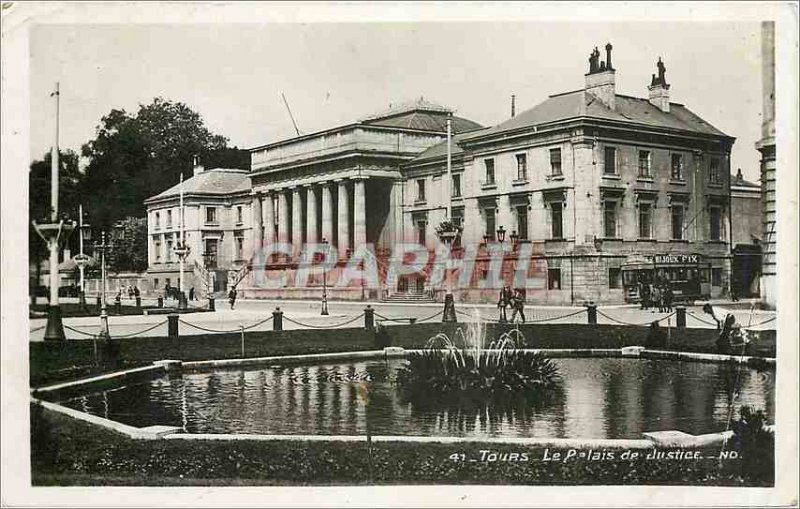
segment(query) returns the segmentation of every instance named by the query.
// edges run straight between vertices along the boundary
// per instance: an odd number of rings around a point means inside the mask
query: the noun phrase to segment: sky
[[[510,117],[510,95],[516,94],[517,112],[533,107],[549,95],[583,88],[590,50],[612,42],[618,93],[645,98],[658,56],[665,62],[672,102],[682,103],[723,132],[736,138],[731,157],[732,172],[741,167],[746,179],[758,181],[759,154],[753,146],[760,137],[761,115],[760,25],[756,22],[474,22],[364,23],[176,24],[34,24],[30,33],[31,159],[39,159],[52,146],[55,105],[49,94],[60,81],[60,147],[78,151],[81,145],[92,139],[103,115],[115,108],[133,112],[157,96],[185,103],[201,114],[211,131],[229,137],[231,147],[249,148],[293,136],[295,131],[280,94],[284,93],[301,132],[310,133],[354,121],[395,104],[421,98],[454,108],[458,115],[490,126]]]

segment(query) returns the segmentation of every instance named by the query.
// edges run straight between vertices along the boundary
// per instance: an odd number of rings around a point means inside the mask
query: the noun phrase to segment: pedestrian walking
[[[233,310],[235,305],[235,303],[237,296],[237,291],[235,287],[232,287],[228,295],[231,310]]]
[[[674,294],[672,290],[671,285],[668,284],[665,288],[664,292],[664,296],[665,312],[672,312],[672,307],[674,298]]]
[[[658,286],[653,286],[650,296],[650,300],[652,304],[652,308],[651,312],[655,312],[656,305],[661,306],[661,294],[660,290]],[[661,311],[661,308],[658,310]]]
[[[516,318],[517,314],[519,314],[521,321],[521,323],[525,323],[526,319],[525,317],[524,310],[525,297],[520,289],[515,289],[514,294],[512,298],[512,311],[511,323],[514,323]]]
[[[644,283],[641,280],[638,285],[639,295],[641,307],[642,310],[648,309],[647,308],[649,296],[649,287]]]
[[[189,299],[190,301],[194,301],[195,299],[195,291],[194,287],[191,287],[189,291]]]
[[[511,302],[512,296],[510,288],[507,284],[501,289],[499,299],[497,305],[500,311],[499,320],[500,323],[507,323],[507,316],[506,311]]]

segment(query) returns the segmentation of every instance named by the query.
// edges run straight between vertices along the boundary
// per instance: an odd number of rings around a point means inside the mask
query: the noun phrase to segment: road
[[[329,302],[329,316],[321,316],[319,301],[296,301],[240,300],[232,311],[226,301],[217,301],[216,312],[181,314],[179,329],[181,334],[198,334],[208,332],[236,332],[243,326],[249,331],[272,330],[272,313],[278,306],[284,312],[283,329],[288,330],[302,328],[354,327],[364,325],[363,312],[368,303],[376,312],[375,320],[415,318],[419,321],[441,321],[442,304],[397,303]],[[167,317],[163,315],[109,316],[109,329],[113,337],[138,336],[168,336]],[[638,309],[636,305],[599,306],[597,320],[599,324],[629,324],[645,326],[654,320],[663,319],[670,314]],[[588,317],[584,307],[526,306],[525,311],[527,323],[587,323]],[[726,311],[732,311],[740,325],[756,324],[754,330],[775,329],[777,324],[775,311],[736,309],[725,309],[730,303],[715,304],[718,318],[724,317]],[[89,339],[99,331],[99,317],[64,318],[65,332],[68,339]],[[492,305],[469,305],[456,303],[459,321],[472,321],[477,320],[494,321],[498,320],[498,309]],[[716,328],[711,317],[703,312],[700,305],[687,307],[687,328]],[[30,341],[43,341],[46,318],[30,319]],[[675,326],[675,315],[661,322],[662,326]],[[144,299],[143,306],[154,305],[155,301]],[[201,302],[192,302],[192,306],[200,306]]]

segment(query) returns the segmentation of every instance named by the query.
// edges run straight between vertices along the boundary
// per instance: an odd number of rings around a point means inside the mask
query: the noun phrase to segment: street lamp
[[[98,336],[101,339],[110,339],[106,306],[106,271],[105,258],[106,252],[111,246],[106,241],[106,233],[104,230],[101,234],[101,242],[94,244],[95,251],[99,251],[101,255],[101,292],[100,329]]]
[[[91,240],[91,230],[89,225],[83,222],[83,213],[82,204],[79,207],[79,254],[74,257],[74,260],[79,269],[80,274],[79,293],[79,306],[81,310],[86,310],[85,287],[85,268],[88,264],[90,259],[89,256],[84,253],[84,241],[88,241]]]
[[[321,308],[321,315],[328,315],[327,300],[327,291],[325,263],[327,262],[328,252],[328,246],[329,244],[326,238],[322,238],[322,244],[324,245],[325,253],[325,258],[323,264],[323,288]]]
[[[519,236],[516,231],[517,230],[513,230],[510,236],[511,243],[515,248],[518,244],[519,240]]]
[[[503,243],[505,239],[505,235],[506,231],[502,225],[497,229],[497,238],[500,243]]]

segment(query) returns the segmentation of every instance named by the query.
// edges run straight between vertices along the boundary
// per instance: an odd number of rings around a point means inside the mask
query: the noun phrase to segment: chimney
[[[515,96],[516,95],[512,94],[511,99],[511,117],[513,118],[515,115]]]
[[[658,76],[654,73],[651,79],[651,84],[648,88],[649,94],[649,102],[665,113],[669,113],[670,109],[669,94],[670,85],[666,83],[665,76],[665,67],[660,57],[657,62]]]
[[[196,176],[203,172],[204,171],[204,167],[200,164],[199,165],[199,160],[197,156],[194,156],[193,161],[193,175]]]
[[[742,184],[743,180],[743,177],[741,168],[738,168],[737,171],[736,180],[737,184]]]
[[[585,76],[585,92],[592,95],[596,99],[610,109],[615,109],[615,70],[612,65],[611,60],[611,54],[612,46],[609,42],[605,47],[606,51],[606,62],[600,61],[600,52],[596,46],[589,58],[589,71]]]

